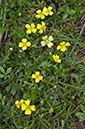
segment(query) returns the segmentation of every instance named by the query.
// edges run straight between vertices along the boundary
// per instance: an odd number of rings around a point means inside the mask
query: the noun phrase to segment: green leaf
[[[5,72],[4,68],[0,66],[0,71],[5,74]]]
[[[81,105],[81,107],[80,107],[83,112],[85,113],[85,105]]]
[[[85,57],[83,57],[83,62],[85,66]]]
[[[7,69],[6,73],[7,75],[10,71],[11,73],[11,67]]]
[[[65,19],[69,16],[68,15],[66,12],[63,16],[63,19]]]
[[[6,86],[6,90],[7,92],[10,91],[11,87],[12,86],[8,86],[7,88]]]
[[[0,25],[0,44],[1,42],[2,36],[4,32],[4,31],[3,27],[2,29]]]
[[[79,112],[78,111],[75,115],[80,118],[82,118],[83,113]]]
[[[11,6],[12,9],[15,5],[15,1],[12,1]]]
[[[74,73],[71,74],[72,77],[77,79],[78,81],[78,75]]]
[[[0,78],[3,78],[5,76],[2,74],[0,74]]]
[[[13,87],[11,91],[12,95],[14,96],[16,93],[16,91],[14,87]]]

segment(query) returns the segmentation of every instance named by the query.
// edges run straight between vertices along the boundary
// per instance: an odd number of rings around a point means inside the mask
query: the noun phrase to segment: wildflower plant
[[[84,71],[85,69],[84,46],[85,48],[83,34],[84,29],[83,20],[84,13],[81,13],[81,9],[83,9],[83,1],[74,0],[70,1],[63,0],[61,3],[59,0],[55,1],[43,0],[31,1],[23,0],[19,1],[15,0],[16,1],[9,0],[9,2],[1,0],[0,4],[2,5],[0,12],[1,17],[0,40],[0,91],[1,89],[0,98],[0,105],[1,111],[0,115],[1,129],[6,128],[23,128],[21,129],[32,128],[52,129],[59,128],[77,128],[75,123],[79,124],[78,127],[84,128],[83,123],[79,123],[79,120],[74,114],[80,110],[80,104],[85,105],[85,96],[84,89],[85,85],[84,82],[85,76]],[[82,20],[82,24],[79,29],[80,20]]]

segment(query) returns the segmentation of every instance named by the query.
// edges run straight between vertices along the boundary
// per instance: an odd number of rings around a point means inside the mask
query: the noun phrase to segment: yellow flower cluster
[[[70,43],[68,41],[66,44],[64,40],[61,44],[60,42],[60,45],[57,46],[57,50],[61,49],[59,50],[65,52],[67,50],[66,46],[70,46]],[[60,60],[58,55],[54,55],[52,56],[55,62],[61,63],[61,58]]]
[[[30,100],[25,100],[21,99],[19,102],[17,99],[15,103],[17,108],[20,108],[21,106],[21,110],[24,111],[25,109],[25,114],[28,115],[32,114],[31,113],[31,111],[35,111],[35,105],[30,105]]]
[[[53,15],[53,11],[52,10],[51,12],[52,8],[50,5],[47,9],[45,6],[41,12],[41,10],[37,10],[36,13],[38,14],[34,17],[44,19],[45,17],[46,16],[51,15],[49,16]]]

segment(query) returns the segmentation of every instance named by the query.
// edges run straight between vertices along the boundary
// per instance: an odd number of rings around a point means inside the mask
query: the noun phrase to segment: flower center
[[[27,105],[26,109],[30,109],[30,105]]]
[[[34,27],[30,26],[30,30],[34,29],[32,28]]]
[[[26,41],[25,43],[23,43],[24,48],[27,44]]]
[[[34,78],[39,79],[39,75],[35,75],[37,76]]]
[[[48,9],[47,12],[48,13],[51,11]]]
[[[43,14],[43,12],[40,12],[39,15],[42,16]]]

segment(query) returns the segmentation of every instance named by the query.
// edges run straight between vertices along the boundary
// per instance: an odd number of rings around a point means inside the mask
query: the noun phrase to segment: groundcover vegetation
[[[84,20],[84,0],[13,0],[0,0],[0,129],[85,129],[85,50],[84,35],[85,37],[84,28],[85,27]]]

